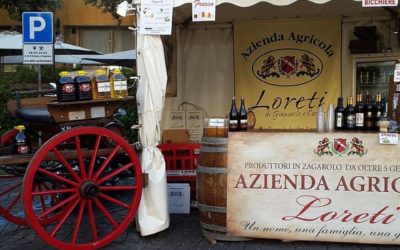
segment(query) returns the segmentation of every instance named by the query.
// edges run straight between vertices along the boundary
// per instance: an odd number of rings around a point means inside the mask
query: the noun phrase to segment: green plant
[[[12,128],[16,125],[17,121],[10,116],[8,111],[7,108],[7,103],[11,96],[11,91],[9,85],[9,76],[5,75],[1,76],[0,77],[0,136],[4,134],[4,133]]]
[[[127,115],[122,115],[118,117],[118,119],[123,125],[126,132],[125,138],[129,143],[133,143],[138,141],[138,132],[137,130],[133,130],[132,131],[131,126],[135,124],[138,124],[138,116],[136,107],[126,105],[122,107],[127,113],[125,114]]]

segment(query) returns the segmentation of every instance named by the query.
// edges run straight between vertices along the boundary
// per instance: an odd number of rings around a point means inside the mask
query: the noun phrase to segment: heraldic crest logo
[[[257,58],[253,66],[253,72],[258,79],[266,83],[277,86],[284,86],[279,81],[280,78],[291,81],[286,83],[289,86],[294,86],[304,84],[314,79],[320,75],[323,67],[321,59],[309,51],[294,49],[286,49],[285,51],[281,50],[270,51]]]
[[[327,137],[326,137],[319,141],[319,145],[313,150],[314,154],[321,156],[333,156],[335,155],[340,157],[354,155],[362,156],[367,154],[368,150],[364,146],[362,141],[358,137],[354,137],[349,141],[344,138],[337,138],[332,141]]]

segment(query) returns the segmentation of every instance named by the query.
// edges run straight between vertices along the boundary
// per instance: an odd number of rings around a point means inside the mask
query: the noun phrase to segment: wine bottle
[[[338,130],[343,130],[344,128],[345,123],[344,118],[344,113],[343,98],[341,97],[339,97],[337,106],[335,110],[335,129]]]
[[[376,131],[379,131],[380,129],[379,122],[382,115],[384,111],[384,106],[382,103],[381,95],[379,94],[377,94],[375,100],[375,104],[373,105],[373,109],[374,125]]]
[[[230,111],[229,116],[229,131],[238,131],[239,127],[238,121],[239,119],[239,115],[236,106],[236,102],[235,97],[232,97],[232,102]]]
[[[344,112],[345,124],[345,129],[348,130],[354,130],[355,128],[355,120],[356,120],[354,107],[353,104],[353,99],[354,98],[350,97],[348,98],[347,99],[347,105]]]
[[[370,131],[374,129],[374,124],[373,107],[371,101],[371,95],[366,95],[366,101],[364,115],[364,124],[365,130],[366,130]]]
[[[364,111],[365,109],[362,100],[362,96],[361,94],[357,94],[356,97],[356,105],[354,109],[355,113],[355,128],[358,130],[363,130],[364,128]]]
[[[241,104],[239,112],[239,126],[241,131],[247,131],[248,126],[247,115],[247,111],[245,107],[245,100],[243,96],[241,99]]]

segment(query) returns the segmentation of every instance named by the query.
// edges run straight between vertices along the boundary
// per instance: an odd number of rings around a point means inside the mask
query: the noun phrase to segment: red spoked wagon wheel
[[[15,224],[23,226],[28,226],[27,222],[26,222],[22,205],[21,198],[22,176],[17,174],[15,168],[8,168],[4,166],[0,169],[4,172],[0,177],[0,216],[4,217],[7,220]],[[8,131],[1,136],[0,143],[3,148],[9,148],[11,154],[11,148],[12,140],[18,132],[17,128]]]
[[[22,226],[28,226],[28,223],[25,217],[22,201],[22,188],[23,178],[27,165],[7,165],[0,168],[4,173],[0,175],[0,216],[13,223]],[[1,143],[4,148],[8,148],[8,154],[11,154],[11,148],[12,140],[19,130],[13,129],[1,136]],[[46,209],[46,201],[43,196],[38,196],[32,202],[36,210],[42,210]],[[48,186],[52,183],[41,182],[43,183],[35,183],[33,186],[33,191],[47,191],[52,189]],[[60,209],[57,213],[53,213],[51,216],[47,216],[41,220],[42,225],[58,219],[62,214]],[[54,195],[52,202],[58,201]],[[15,157],[19,157],[16,154]]]
[[[135,152],[128,142],[115,133],[107,129],[99,127],[77,127],[72,129],[59,133],[46,142],[36,153],[30,163],[24,178],[23,189],[23,198],[25,213],[29,224],[46,243],[58,249],[96,249],[106,245],[122,234],[132,221],[137,211],[141,196],[142,186],[141,168]],[[45,201],[52,200],[44,210],[35,209],[31,202],[41,195]],[[54,213],[62,214],[57,219],[45,225],[40,221]],[[38,191],[32,191],[34,186],[44,182],[47,183],[50,190]],[[103,143],[104,139],[113,142],[111,147]]]

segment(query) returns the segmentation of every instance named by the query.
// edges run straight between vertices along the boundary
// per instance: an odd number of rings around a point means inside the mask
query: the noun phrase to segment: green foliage
[[[58,9],[61,8],[63,4],[63,0],[28,0],[30,1],[23,0],[0,0],[0,9],[5,9],[8,13],[9,17],[15,20],[20,21],[22,17],[22,13],[28,11],[48,11],[55,12],[57,8]]]
[[[130,106],[124,106],[126,107],[121,107],[128,113],[124,116],[120,116],[116,118],[123,124],[123,125],[126,132],[125,138],[129,143],[133,143],[138,141],[138,132],[137,130],[133,130],[132,131],[131,126],[135,124],[138,124],[138,116],[136,107]]]
[[[95,6],[102,9],[103,13],[110,13],[113,17],[113,18],[118,20],[120,17],[116,12],[118,4],[119,4],[125,0],[85,0],[85,3],[91,5]],[[127,2],[132,2],[131,0]]]
[[[4,134],[4,133],[12,128],[16,123],[15,119],[12,119],[9,115],[7,109],[7,103],[11,95],[11,93],[9,85],[9,76],[5,75],[0,75],[0,136]]]
[[[29,67],[18,65],[20,66],[16,66],[15,72],[11,75],[9,75],[8,79],[10,84],[32,83],[33,83],[37,82],[37,78],[38,78],[36,70]]]

